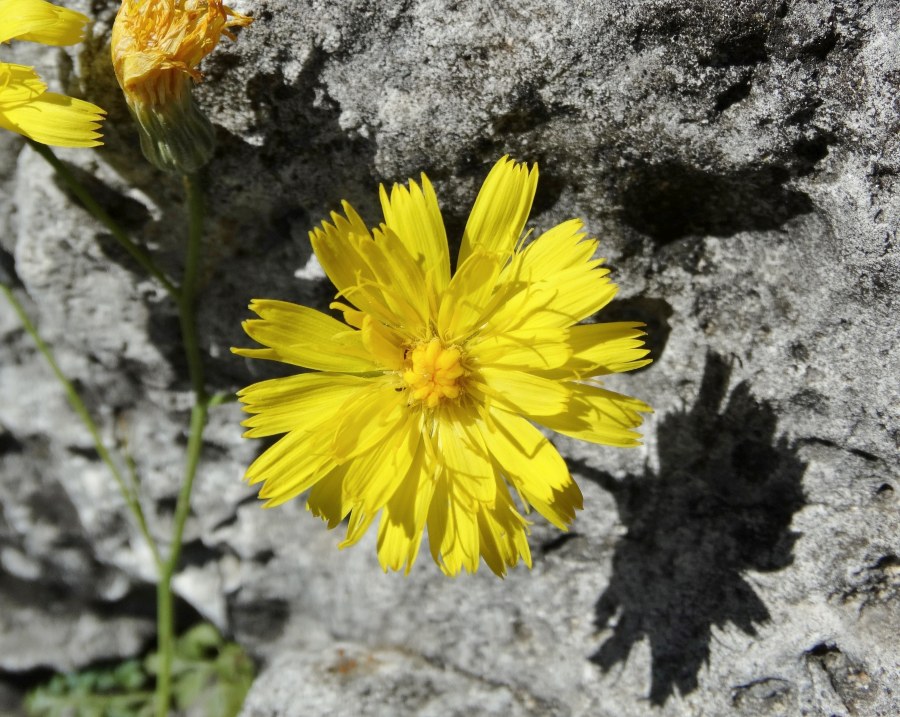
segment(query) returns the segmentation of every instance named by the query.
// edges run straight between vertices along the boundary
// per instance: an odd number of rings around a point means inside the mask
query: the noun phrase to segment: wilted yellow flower
[[[617,290],[594,255],[598,242],[585,237],[580,220],[565,221],[527,244],[523,235],[539,173],[504,157],[493,168],[479,193],[465,229],[456,272],[452,277],[445,229],[434,190],[427,177],[380,193],[385,222],[370,231],[349,204],[310,234],[315,254],[340,293],[331,308],[341,311],[346,324],[310,308],[275,300],[254,300],[249,307],[260,317],[243,323],[249,336],[267,348],[232,350],[242,356],[274,360],[316,371],[254,383],[239,393],[248,413],[246,437],[286,434],[251,465],[246,476],[251,483],[264,482],[259,494],[273,507],[308,490],[307,508],[334,527],[350,515],[344,547],[357,542],[380,512],[377,553],[384,569],[412,568],[426,526],[433,558],[447,574],[477,570],[481,557],[498,576],[521,559],[531,565],[525,513],[532,508],[564,531],[582,506],[582,496],[559,453],[534,424],[586,441],[619,446],[637,445],[641,413],[651,410],[644,402],[601,388],[596,377],[647,365],[640,322],[579,324],[611,301]]]
[[[190,84],[203,78],[197,66],[216,46],[222,35],[235,39],[229,28],[249,25],[253,20],[225,6],[221,0],[123,0],[113,26],[111,45],[112,60],[116,76],[139,128],[142,149],[146,157],[156,166],[167,171],[192,172],[208,162],[214,151],[214,131],[209,121],[194,103]]]
[[[98,128],[105,113],[102,109],[86,101],[47,91],[47,86],[39,77],[32,67],[0,62],[0,127],[23,135],[43,144],[68,147],[91,147],[100,145]],[[57,6],[43,0],[0,0],[0,43],[15,39],[55,46],[71,45],[81,41],[89,19],[81,13]]]

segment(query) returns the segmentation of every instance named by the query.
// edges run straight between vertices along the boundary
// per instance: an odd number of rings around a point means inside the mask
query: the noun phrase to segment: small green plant
[[[151,717],[156,711],[155,683],[161,656],[155,651],[142,660],[132,659],[109,667],[56,676],[30,693],[24,702],[28,717]],[[216,629],[208,624],[200,624],[175,640],[171,669],[172,696],[175,707],[181,711],[192,709],[194,714],[204,714],[208,717],[233,717],[237,715],[254,676],[253,663],[238,645],[225,641]]]

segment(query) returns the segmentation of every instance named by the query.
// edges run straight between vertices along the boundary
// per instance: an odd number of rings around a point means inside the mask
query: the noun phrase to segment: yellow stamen
[[[406,369],[403,373],[403,378],[409,388],[411,400],[422,402],[427,408],[436,408],[444,398],[455,399],[459,397],[462,388],[459,380],[466,374],[462,364],[462,353],[458,347],[444,347],[439,338],[433,338],[428,342],[424,342],[415,347],[407,357]]]

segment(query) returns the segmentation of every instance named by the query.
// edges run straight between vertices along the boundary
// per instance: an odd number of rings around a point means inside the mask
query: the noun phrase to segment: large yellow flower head
[[[380,192],[385,222],[370,231],[348,202],[310,235],[315,254],[340,293],[331,307],[343,313],[344,323],[310,308],[275,300],[254,300],[249,307],[260,317],[243,323],[249,336],[267,348],[232,350],[240,356],[276,360],[315,371],[253,384],[239,393],[248,413],[246,437],[285,435],[250,466],[246,477],[253,483],[264,482],[259,494],[272,507],[309,490],[307,508],[334,527],[350,516],[343,547],[356,543],[379,514],[378,555],[384,569],[411,569],[426,527],[432,556],[446,574],[477,570],[481,558],[499,576],[521,559],[531,566],[524,513],[532,508],[565,531],[583,500],[560,455],[535,424],[583,440],[618,446],[635,446],[646,403],[602,388],[596,377],[647,365],[640,322],[579,324],[606,305],[617,292],[578,219],[566,221],[527,243],[523,231],[536,189],[538,171],[503,157],[493,168],[479,193],[465,229],[456,272],[452,276],[444,226],[434,190],[427,178]]]
[[[167,171],[192,172],[210,160],[214,147],[214,133],[209,121],[193,103],[190,84],[203,78],[197,66],[213,51],[222,35],[235,39],[229,28],[248,25],[253,21],[225,6],[221,0],[123,0],[113,26],[111,45],[112,60],[116,76],[139,127],[142,149],[153,164]]]
[[[47,91],[47,86],[39,77],[32,67],[0,62],[0,127],[18,133],[43,144],[67,147],[93,147],[101,144],[99,129],[105,112],[100,108],[86,101]],[[43,0],[0,0],[0,43],[15,39],[55,46],[71,45],[82,41],[89,18],[80,13],[57,6]]]

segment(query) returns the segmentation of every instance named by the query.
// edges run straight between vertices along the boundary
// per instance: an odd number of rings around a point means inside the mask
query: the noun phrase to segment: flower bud
[[[236,39],[228,28],[249,25],[253,20],[224,6],[221,0],[123,0],[113,27],[111,45],[113,67],[130,109],[138,125],[142,151],[151,163],[163,170],[191,174],[207,163],[213,155],[215,137],[211,123],[195,103],[191,93],[191,83],[202,78],[197,66],[216,46],[221,35]]]

